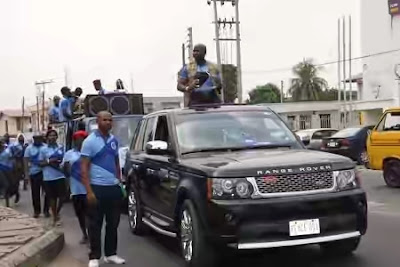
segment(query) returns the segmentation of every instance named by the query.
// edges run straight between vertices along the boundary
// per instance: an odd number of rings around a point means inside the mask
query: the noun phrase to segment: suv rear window
[[[182,152],[205,149],[216,148],[239,148],[263,145],[289,145],[298,144],[297,140],[292,132],[280,118],[272,112],[256,111],[244,111],[242,112],[222,112],[208,113],[186,114],[179,115],[176,127],[178,142]]]

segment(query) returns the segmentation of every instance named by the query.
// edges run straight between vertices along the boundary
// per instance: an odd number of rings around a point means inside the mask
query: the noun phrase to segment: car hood
[[[324,152],[301,149],[274,149],[272,150],[251,150],[232,152],[224,152],[226,153],[216,152],[198,153],[187,155],[181,159],[181,165],[189,169],[199,171],[210,177],[250,177],[270,175],[278,175],[282,174],[311,172],[337,170],[354,168],[355,164],[348,158],[341,156]]]

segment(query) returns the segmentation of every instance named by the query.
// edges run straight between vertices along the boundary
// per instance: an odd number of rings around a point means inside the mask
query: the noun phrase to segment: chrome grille
[[[289,174],[263,177],[259,177],[255,178],[258,190],[261,194],[280,193],[295,192],[303,192],[310,191],[331,189],[334,185],[334,180],[332,172],[314,172],[316,173],[311,173]]]

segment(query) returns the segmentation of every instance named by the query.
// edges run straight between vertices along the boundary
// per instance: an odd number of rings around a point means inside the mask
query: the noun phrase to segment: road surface
[[[384,184],[381,172],[366,170],[360,171],[363,186],[367,192],[369,205],[369,229],[359,248],[353,256],[339,259],[333,258],[328,258],[321,253],[318,246],[310,247],[277,249],[255,253],[248,253],[225,260],[224,266],[232,266],[243,267],[247,266],[258,267],[264,266],[297,267],[375,267],[379,266],[390,267],[400,267],[400,255],[399,251],[400,237],[400,189],[390,189]],[[155,233],[151,233],[143,237],[137,237],[130,233],[126,216],[122,215],[119,231],[119,254],[127,260],[127,266],[137,266],[156,267],[160,266],[167,267],[183,267],[184,263],[179,254],[178,243],[172,239]],[[79,245],[80,235],[79,227],[72,208],[71,204],[67,204],[62,212],[63,226],[65,230],[66,245],[64,250],[54,262],[49,267],[76,267],[87,266],[87,256],[88,248],[84,245]],[[18,209],[25,212],[31,212],[29,195],[24,191],[23,197]]]

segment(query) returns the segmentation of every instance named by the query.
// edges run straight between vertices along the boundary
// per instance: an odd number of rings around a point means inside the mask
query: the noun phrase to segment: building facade
[[[7,133],[11,136],[15,136],[19,133],[29,130],[31,127],[31,119],[30,114],[28,111],[24,114],[23,115],[21,110],[2,110],[4,111],[0,111],[0,136],[2,136]]]
[[[396,0],[369,0],[365,1],[361,1],[361,21],[362,55],[372,55],[363,59],[362,88],[361,98],[362,102],[355,105],[359,110],[363,110],[364,119],[368,122],[377,121],[376,115],[381,114],[384,109],[391,107],[400,106],[400,16],[399,5],[400,1]]]
[[[183,97],[178,96],[180,97],[143,97],[145,115],[156,111],[167,109],[179,108],[183,107]]]

